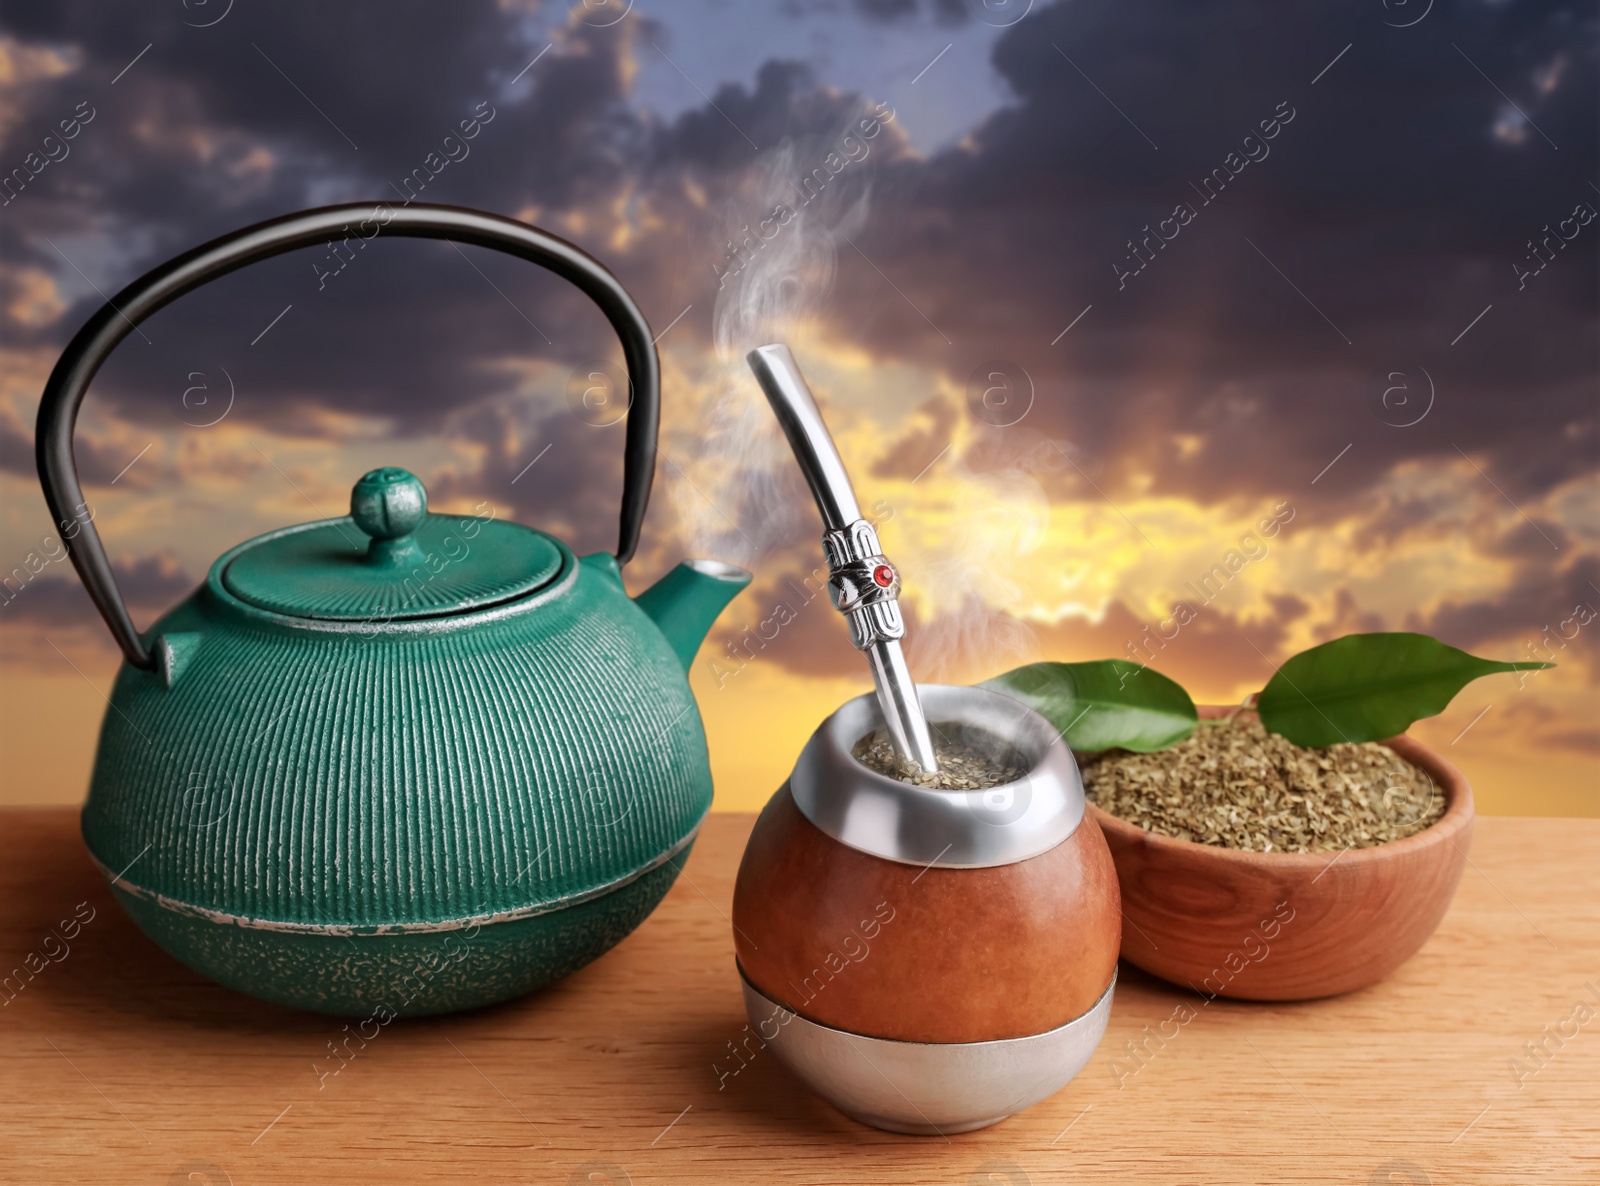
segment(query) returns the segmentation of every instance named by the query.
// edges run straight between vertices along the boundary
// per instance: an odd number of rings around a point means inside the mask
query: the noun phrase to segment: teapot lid
[[[353,486],[350,517],[307,524],[264,535],[240,548],[221,576],[227,590],[248,604],[287,616],[337,621],[400,620],[437,617],[486,607],[525,595],[552,582],[562,569],[562,549],[545,535],[518,524],[429,514],[424,484],[405,469],[386,467],[369,471]]]

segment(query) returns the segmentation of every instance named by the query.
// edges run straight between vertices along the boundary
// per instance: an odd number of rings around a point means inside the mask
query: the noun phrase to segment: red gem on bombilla
[[[888,564],[880,564],[873,571],[873,579],[878,586],[887,588],[893,584],[895,577],[893,569]]]

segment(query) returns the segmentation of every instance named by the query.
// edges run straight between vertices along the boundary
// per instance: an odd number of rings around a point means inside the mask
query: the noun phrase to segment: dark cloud
[[[737,84],[726,84],[711,96],[711,105],[687,111],[653,137],[653,162],[658,168],[719,173],[751,166],[762,147],[774,146],[809,114],[809,122],[828,117],[825,109],[842,110],[840,98],[817,90],[808,69],[802,63],[773,60],[759,66],[753,91]],[[644,53],[656,52],[653,44]]]
[[[1574,383],[1594,368],[1593,269],[1552,267],[1532,291],[1510,293],[1524,241],[1583,198],[1595,142],[1593,24],[1578,8],[1441,10],[1410,31],[1335,9],[1270,18],[1238,2],[1198,12],[1189,7],[1043,6],[1001,37],[994,63],[1020,100],[934,161],[900,160],[879,184],[910,201],[883,202],[865,243],[874,264],[917,300],[902,302],[863,261],[848,254],[832,317],[882,350],[948,364],[953,376],[997,347],[1024,357],[1043,387],[1037,415],[1129,471],[1148,466],[1160,429],[1200,433],[1205,447],[1159,474],[1172,489],[1206,498],[1297,481],[1330,427],[1364,438],[1346,472],[1369,477],[1403,454],[1447,452],[1450,438],[1507,455],[1508,481],[1545,485],[1588,459],[1556,438],[1529,449],[1532,434],[1593,415]],[[675,188],[686,178],[712,191],[782,137],[836,126],[849,104],[792,62],[765,62],[753,88],[721,86],[706,105],[661,126],[626,105],[626,54],[654,55],[666,33],[635,19],[602,31],[575,24],[528,76],[509,82],[537,50],[516,15],[486,6],[408,6],[377,23],[357,11],[237,13],[209,31],[67,6],[13,8],[10,22],[20,39],[78,46],[84,69],[33,88],[5,151],[17,156],[44,115],[118,70],[142,41],[157,42],[98,107],[76,155],[38,180],[13,223],[7,255],[64,271],[38,233],[101,223],[139,266],[206,235],[334,193],[385,198],[480,101],[497,111],[466,159],[447,168],[423,196],[507,209],[602,213],[629,186],[692,221]],[[557,286],[517,282],[514,303],[554,341],[543,343],[449,249],[386,245],[387,253],[338,278],[339,295],[306,292],[314,252],[258,269],[170,328],[168,337],[243,344],[298,294],[313,315],[279,336],[301,368],[270,352],[258,380],[314,398],[340,391],[349,407],[427,424],[450,373],[468,400],[499,394],[493,379],[460,363],[508,341],[576,361],[604,339]],[[1114,268],[1141,237],[1269,116],[1284,99],[1297,114],[1253,163],[1120,293]],[[1402,438],[1365,411],[1371,382],[1432,360],[1445,387],[1431,425]],[[675,286],[693,226],[602,253],[647,297]],[[1454,40],[1567,151],[1557,154],[1530,129],[1494,139],[1503,101],[1451,44]],[[1506,385],[1547,393],[1509,445],[1497,430]],[[267,180],[226,179],[257,145],[278,160]],[[1484,305],[1501,304],[1454,357],[1445,343]],[[155,378],[119,374],[117,387],[156,399]],[[1061,346],[1045,346],[1086,303],[1098,306]],[[1272,270],[1276,264],[1341,327],[1336,332]],[[1363,38],[1313,89],[1309,80],[1357,33]],[[1077,394],[1103,382],[1115,396],[1089,405]],[[97,299],[89,293],[61,321],[74,325]],[[867,15],[894,18],[903,5],[878,6]],[[62,325],[24,334],[59,341]]]
[[[1600,681],[1600,670],[1593,638],[1600,633],[1600,560],[1587,555],[1564,563],[1553,571],[1531,565],[1521,571],[1510,587],[1490,597],[1461,600],[1449,598],[1431,613],[1414,615],[1406,627],[1432,634],[1465,649],[1482,648],[1492,643],[1511,646],[1511,654],[1496,652],[1489,657],[1511,659],[1546,658],[1552,649],[1566,652],[1558,661],[1576,660],[1589,662],[1591,679]]]
[[[1265,594],[1265,599],[1273,610],[1278,620],[1287,624],[1298,620],[1306,615],[1310,610],[1310,604],[1294,593],[1277,594]]]
[[[797,567],[746,591],[722,616],[704,650],[717,664],[715,674],[723,680],[753,664],[772,664],[799,675],[830,677],[858,674],[865,670],[863,661],[851,644],[848,627],[829,599],[826,566],[821,564],[809,572]]]
[[[780,0],[780,10],[791,17],[815,13],[841,13],[847,6],[866,20],[885,23],[906,22],[926,10],[943,23],[962,23],[970,18],[973,4],[982,4],[983,0],[928,0],[925,4],[918,0]],[[996,8],[1004,11],[1009,7],[1017,11],[1026,10],[1030,0],[991,0]]]
[[[1591,200],[1596,144],[1594,19],[1575,6],[1440,8],[1414,30],[1383,29],[1379,13],[1328,8],[1267,17],[1254,5],[1044,7],[1001,38],[994,61],[1021,100],[931,163],[898,166],[925,174],[908,209],[883,207],[862,244],[914,303],[887,296],[893,315],[876,318],[882,281],[846,257],[839,321],[869,327],[878,350],[923,361],[945,359],[953,377],[987,355],[1012,356],[1038,380],[1037,422],[1117,464],[1110,486],[1153,471],[1160,489],[1206,501],[1267,490],[1302,489],[1346,442],[1354,446],[1336,479],[1307,491],[1307,500],[1340,511],[1401,459],[1474,453],[1513,497],[1531,496],[1594,464],[1595,271],[1565,257],[1520,292],[1512,265],[1548,222]],[[1437,387],[1432,414],[1407,430],[1381,415],[1383,391],[1407,380],[1420,392],[1426,370]],[[1193,189],[1254,131],[1266,159],[1247,165],[1208,206]],[[1530,127],[1497,138],[1506,106],[1479,66],[1562,147],[1556,151]],[[1193,202],[1196,214],[1167,246],[1141,241],[1180,202]],[[1162,455],[1173,432],[1197,435],[1201,446],[1178,461]],[[1131,239],[1150,264],[1118,290]],[[1295,116],[1267,142],[1258,135],[1283,100]],[[1058,345],[1048,345],[1088,305],[1094,308]],[[1313,87],[1310,80],[1348,44],[1353,48]],[[1455,346],[1450,343],[1489,304],[1494,309]]]
[[[28,633],[58,628],[88,628],[104,631],[99,615],[56,540],[17,557],[12,569],[4,573],[4,589],[0,596],[0,619],[10,630]],[[158,554],[127,562],[113,562],[113,573],[124,600],[142,626],[172,606],[199,585],[199,579],[188,575],[170,555]]]
[[[1596,222],[1521,282],[1514,266],[1582,201],[1596,206],[1596,22],[1591,8],[1571,4],[1439,6],[1412,29],[1386,27],[1381,6],[1322,5],[1275,11],[1239,0],[1201,7],[1170,0],[1154,5],[1044,4],[1001,35],[992,61],[1016,99],[952,148],[925,159],[900,145],[861,164],[874,210],[821,316],[837,337],[947,374],[958,387],[981,360],[1011,358],[1033,375],[1038,396],[1012,437],[1073,441],[1072,461],[1047,477],[1058,497],[1117,499],[1136,477],[1198,502],[1289,494],[1312,521],[1363,513],[1374,543],[1426,524],[1434,513],[1421,497],[1371,516],[1371,485],[1406,461],[1472,461],[1519,505],[1595,466]],[[32,179],[0,224],[11,306],[26,268],[58,277],[71,304],[59,317],[5,315],[9,346],[57,350],[107,293],[174,252],[249,222],[326,200],[387,200],[474,111],[493,109],[464,158],[440,170],[420,196],[530,217],[592,250],[616,270],[658,328],[693,304],[673,333],[708,340],[720,209],[765,149],[826,141],[859,105],[775,46],[750,85],[716,86],[708,103],[663,121],[629,101],[630,62],[672,50],[666,29],[636,15],[607,30],[569,23],[548,49],[517,10],[490,4],[264,8],[241,5],[213,29],[187,28],[180,5],[161,14],[71,2],[11,4],[5,24],[18,45],[57,48],[77,69],[18,83],[0,154],[14,164],[83,99],[96,110],[67,158]],[[614,531],[620,429],[598,430],[565,412],[565,376],[617,351],[601,316],[559,281],[507,259],[445,245],[378,241],[330,279],[325,251],[298,252],[227,278],[158,314],[108,365],[92,396],[134,422],[173,426],[191,372],[226,367],[238,382],[237,422],[317,438],[324,408],[369,415],[397,437],[453,429],[480,449],[482,468],[441,478],[440,495],[492,498],[588,547],[609,547]],[[1520,529],[1499,546],[1527,574],[1497,603],[1448,604],[1428,625],[1467,642],[1487,638],[1495,620],[1531,626],[1574,570],[1552,586],[1538,535]],[[954,412],[936,402],[881,463],[888,476],[937,454]],[[1245,627],[1208,614],[1193,633],[1193,654],[1246,663]],[[1194,189],[1274,117],[1279,131],[1208,204]],[[1072,626],[1043,636],[1053,646],[1120,654],[1126,630]],[[1382,402],[1398,381],[1419,396],[1426,371],[1431,410],[1408,428]],[[79,448],[87,480],[104,483],[126,462],[90,441]],[[1194,203],[1194,219],[1166,246],[1141,245],[1181,201]],[[25,425],[4,425],[0,465],[31,469]],[[863,20],[911,20],[912,4],[872,2],[845,9]],[[813,660],[809,626],[793,632],[792,663]],[[941,1],[917,10],[964,20],[969,6]],[[1153,259],[1128,280],[1130,239]],[[1354,629],[1372,617],[1351,602],[1337,625]],[[1249,638],[1274,655],[1274,626]],[[1560,550],[1572,541],[1537,519]]]
[[[855,7],[861,14],[871,19],[882,20],[893,20],[914,15],[918,9],[917,0],[855,0]]]
[[[1285,619],[1235,616],[1221,606],[1189,602],[1198,611],[1188,624],[1178,625],[1176,617],[1160,621],[1141,619],[1119,600],[1112,603],[1097,623],[1073,618],[1038,631],[1040,656],[1067,661],[1115,658],[1136,660],[1184,685],[1197,699],[1225,694],[1241,683],[1264,685],[1277,663],[1288,656],[1282,652],[1287,632]]]
[[[615,550],[622,484],[624,423],[587,424],[566,411],[542,416],[531,415],[514,400],[472,410],[452,426],[459,436],[476,443],[482,452],[483,462],[470,474],[448,474],[429,484],[430,496],[440,503],[452,498],[472,500],[485,490],[494,491],[494,502],[512,520],[532,525],[562,538],[580,554]]]
[[[53,324],[9,326],[11,342],[58,346],[102,299],[72,268],[74,264],[108,293],[168,254],[246,223],[324,200],[361,197],[398,202],[397,183],[426,199],[513,212],[528,205],[559,211],[604,210],[643,152],[644,125],[622,105],[625,34],[574,26],[519,84],[510,81],[541,48],[523,39],[517,17],[490,6],[391,9],[385,18],[286,11],[264,21],[242,9],[211,30],[125,15],[107,21],[69,5],[14,13],[13,35],[32,44],[71,43],[86,61],[80,71],[31,86],[4,151],[15,156],[28,129],[87,90],[97,115],[77,139],[77,152],[44,175],[14,203],[0,238],[7,260],[60,276],[79,299]],[[324,410],[367,414],[399,436],[437,431],[464,408],[466,432],[497,458],[504,450],[487,408],[520,393],[557,456],[513,486],[497,466],[481,475],[474,491],[546,511],[557,501],[596,531],[617,496],[590,500],[572,479],[583,473],[611,474],[611,463],[588,425],[565,415],[564,378],[584,361],[621,356],[603,317],[569,285],[533,267],[475,249],[379,240],[341,268],[326,249],[297,252],[224,278],[159,313],[121,346],[96,383],[91,399],[152,427],[178,431],[192,417],[181,401],[193,373],[228,374],[238,390],[233,422],[316,439],[327,432]],[[91,436],[80,436],[78,455],[85,483],[108,482],[128,459],[100,456]],[[0,464],[31,471],[31,454],[7,433]],[[499,364],[508,359],[539,364],[548,380],[531,384]],[[213,158],[217,145],[243,161],[253,152],[271,163],[242,171]],[[438,169],[451,132],[456,156],[419,192],[414,170]],[[157,41],[111,90],[109,80],[153,37]],[[470,140],[460,133],[462,120],[478,121]]]
[[[929,399],[923,406],[917,419],[924,422],[890,445],[870,471],[874,477],[914,479],[949,445],[957,414],[946,401]]]
[[[1351,633],[1369,633],[1385,630],[1384,618],[1380,615],[1362,608],[1352,589],[1342,586],[1335,590],[1332,615],[1315,624],[1312,635],[1319,643]]]
[[[1572,750],[1595,757],[1600,757],[1600,729],[1571,729],[1553,731],[1544,735],[1543,740],[1551,746]]]
[[[317,201],[363,197],[399,202],[396,185],[426,199],[533,216],[608,261],[658,327],[698,303],[676,334],[705,333],[712,256],[684,264],[710,242],[709,213],[757,155],[733,122],[764,146],[838,130],[859,101],[816,84],[799,64],[772,61],[758,68],[754,89],[719,87],[710,104],[663,125],[625,103],[629,55],[658,53],[665,31],[637,17],[603,30],[571,21],[546,51],[512,12],[489,6],[390,9],[379,23],[360,13],[235,14],[211,30],[169,27],[125,14],[105,21],[73,5],[21,8],[10,29],[25,44],[71,46],[81,68],[22,88],[22,111],[1,151],[20,157],[31,131],[87,93],[96,111],[70,158],[38,178],[13,206],[0,238],[8,262],[59,277],[73,303],[55,320],[10,318],[8,341],[57,349],[102,299],[145,268],[210,236]],[[522,263],[474,249],[379,239],[344,264],[326,248],[297,252],[225,277],[159,313],[119,348],[98,379],[91,399],[154,428],[178,429],[187,419],[181,399],[193,373],[228,374],[239,392],[232,418],[286,435],[324,435],[327,410],[366,414],[398,436],[459,427],[490,459],[481,473],[449,479],[448,493],[487,495],[539,513],[590,539],[612,539],[617,446],[565,411],[567,376],[594,361],[621,357],[605,320],[567,284]],[[527,402],[519,418],[536,447],[555,442],[554,454],[510,486],[527,461],[505,452],[508,396]],[[416,169],[438,169],[443,139],[469,118],[479,121],[466,153],[419,190]],[[78,446],[85,482],[109,481],[126,459],[98,460],[91,438]],[[667,229],[638,229],[625,249],[608,242],[620,224],[640,217],[638,203],[648,201]],[[20,473],[32,468],[17,425],[8,425],[0,463]],[[153,37],[153,45],[111,90],[111,78]]]

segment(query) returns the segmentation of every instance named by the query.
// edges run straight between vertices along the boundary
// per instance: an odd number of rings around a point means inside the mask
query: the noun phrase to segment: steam
[[[745,352],[798,330],[820,307],[835,281],[838,240],[858,234],[867,220],[871,187],[846,175],[831,176],[828,185],[816,191],[813,165],[827,157],[820,147],[812,150],[818,162],[803,157],[792,140],[774,152],[741,188],[727,213],[752,209],[759,213],[734,226],[735,217],[729,217],[724,270],[714,312],[714,340],[721,362],[743,368]]]
[[[744,359],[750,349],[773,342],[789,343],[804,366],[836,344],[824,340],[820,315],[835,283],[839,248],[859,236],[872,203],[867,155],[893,152],[894,135],[845,144],[868,110],[857,110],[834,136],[791,140],[761,155],[724,204],[712,258],[719,283],[713,315],[714,353],[694,440],[665,471],[681,530],[694,553],[758,567],[765,558],[803,541],[809,560],[821,567],[815,516],[785,439]],[[1039,474],[1066,467],[1062,445],[1043,439],[1027,422],[998,427],[980,415],[967,416],[964,394],[942,383],[938,398],[963,408],[943,429],[948,448],[925,484],[899,494],[856,473],[864,514],[890,520],[888,548],[904,572],[908,593],[902,602],[917,618],[905,642],[918,681],[983,679],[1027,659],[1035,646],[1035,633],[1023,618],[1031,610],[1037,565],[1024,563],[1045,542],[1051,507]]]
[[[936,593],[937,612],[920,615],[906,639],[908,659],[919,682],[962,682],[989,677],[1034,657],[1037,634],[1024,618],[1032,592],[1019,578],[1036,575],[1041,567],[1028,559],[1045,544],[1051,515],[1049,498],[1037,475],[1064,467],[1060,446],[1016,426],[997,428],[979,425],[981,436],[960,454],[955,449],[943,459],[940,485],[953,505],[937,517],[937,535],[930,538],[910,524],[900,533],[914,541],[914,583]],[[932,599],[919,597],[922,606]]]
[[[764,154],[725,203],[714,268],[720,282],[713,315],[714,362],[693,463],[673,475],[673,503],[695,554],[723,557],[748,564],[757,556],[810,533],[809,498],[799,489],[786,443],[746,363],[747,351],[774,341],[788,342],[805,358],[804,344],[835,281],[838,242],[859,233],[869,215],[870,189],[861,160],[872,150],[859,136],[852,142],[865,148],[861,158],[834,156],[847,164],[835,174],[826,166],[861,118],[858,112],[837,136],[792,141]],[[818,186],[816,171],[828,180]]]

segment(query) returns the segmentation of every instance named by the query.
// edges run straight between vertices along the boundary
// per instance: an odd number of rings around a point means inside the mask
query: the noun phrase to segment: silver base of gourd
[[[740,974],[749,1022],[778,1059],[810,1088],[849,1117],[878,1129],[915,1135],[947,1135],[988,1127],[1054,1094],[1078,1074],[1088,1062],[1106,1029],[1116,976],[1093,1007],[1079,1017],[1051,1031],[1025,1037],[973,1043],[918,1043],[868,1037],[814,1023],[767,997]]]

